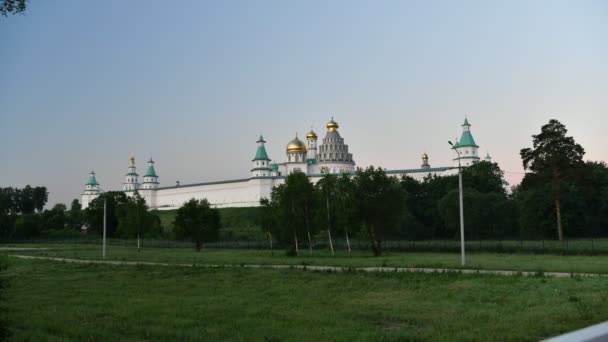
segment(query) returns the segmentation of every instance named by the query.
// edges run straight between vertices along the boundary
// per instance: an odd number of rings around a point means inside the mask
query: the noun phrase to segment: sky
[[[312,126],[321,138],[325,135],[325,124],[333,115],[358,167],[374,165],[389,169],[419,168],[423,151],[428,153],[430,166],[451,166],[453,154],[447,142],[460,136],[462,123],[467,116],[481,155],[489,152],[513,185],[524,176],[519,150],[532,145],[532,137],[552,118],[560,120],[586,151],[586,160],[608,161],[608,1],[294,1],[200,1],[120,0],[98,1],[69,0],[53,1],[30,0],[26,14],[0,17],[0,186],[44,185],[49,189],[49,204],[68,203],[80,196],[91,169],[104,190],[119,190],[132,153],[136,156],[139,173],[144,174],[147,159],[154,158],[162,186],[249,177],[258,135],[263,132],[271,160],[285,162],[285,145],[298,133],[302,138]]]

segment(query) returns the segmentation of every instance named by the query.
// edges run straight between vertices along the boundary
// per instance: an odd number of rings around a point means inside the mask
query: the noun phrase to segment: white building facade
[[[286,145],[286,161],[281,163],[272,163],[266,151],[264,138],[261,134],[257,142],[257,150],[253,159],[249,178],[190,184],[177,184],[170,186],[161,186],[152,159],[148,160],[148,167],[140,185],[133,155],[130,159],[130,164],[121,189],[130,197],[137,191],[145,200],[150,209],[167,210],[177,209],[190,199],[207,199],[212,206],[220,208],[231,207],[259,207],[261,198],[269,198],[274,187],[283,183],[288,175],[294,172],[304,172],[314,184],[326,174],[354,174],[356,167],[353,155],[338,131],[339,125],[333,118],[326,125],[327,131],[321,145],[317,145],[318,137],[312,129],[306,136],[306,143],[297,136]],[[421,180],[431,175],[443,176],[457,173],[458,160],[464,168],[479,160],[478,147],[472,137],[468,120],[465,119],[461,138],[454,146],[459,153],[454,160],[456,166],[431,167],[427,153],[422,155],[422,165],[418,168],[395,170],[386,170],[387,174],[395,177],[408,176]],[[91,201],[101,194],[94,172],[91,172],[81,197],[83,209],[87,207]]]

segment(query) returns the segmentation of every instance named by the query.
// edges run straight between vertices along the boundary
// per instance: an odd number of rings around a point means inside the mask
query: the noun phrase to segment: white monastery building
[[[177,184],[169,186],[161,186],[154,166],[155,162],[150,159],[141,183],[137,172],[134,155],[130,159],[130,164],[124,179],[122,191],[130,196],[137,191],[145,200],[150,209],[168,210],[177,209],[190,199],[206,199],[215,207],[250,207],[259,206],[260,199],[270,197],[273,187],[283,183],[288,174],[295,172],[304,172],[314,184],[326,174],[355,174],[356,165],[348,146],[338,132],[339,124],[332,118],[326,125],[327,131],[319,146],[317,134],[312,130],[306,135],[306,143],[296,135],[286,146],[286,161],[282,163],[272,163],[266,151],[264,138],[261,134],[257,142],[257,150],[252,162],[249,178],[190,184]],[[461,139],[454,144],[454,166],[440,167],[431,167],[426,152],[422,156],[422,164],[419,168],[398,170],[386,170],[387,174],[398,177],[406,175],[420,180],[430,175],[442,176],[457,173],[459,165],[465,168],[480,160],[478,153],[479,146],[475,142],[471,133],[469,121],[465,118]],[[102,193],[93,170],[89,175],[81,200],[83,208],[87,207],[91,201]],[[488,154],[484,160],[492,161]]]

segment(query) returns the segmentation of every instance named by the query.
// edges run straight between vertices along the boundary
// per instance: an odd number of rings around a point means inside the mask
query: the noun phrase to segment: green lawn
[[[179,248],[143,248],[139,253],[134,247],[108,246],[107,253],[108,260],[124,260],[198,264],[222,264],[239,265],[243,264],[326,265],[353,267],[379,266],[396,267],[417,267],[460,268],[460,255],[455,253],[390,252],[381,257],[373,257],[370,252],[354,251],[352,257],[341,251],[333,258],[326,249],[313,251],[313,257],[309,256],[307,250],[303,250],[300,257],[288,257],[283,250],[275,251],[275,256],[271,256],[270,251],[264,250],[240,250],[206,249],[197,254],[193,249]],[[608,273],[608,256],[567,256],[540,254],[468,253],[466,268],[481,269],[543,272],[552,271],[592,273]],[[101,246],[91,245],[68,245],[51,244],[33,246],[50,248],[50,250],[30,252],[13,252],[13,254],[22,254],[87,259],[101,259]],[[27,245],[17,245],[22,247]]]
[[[608,289],[604,279],[588,278],[501,277],[480,275],[335,272],[230,268],[215,269],[148,266],[77,265],[52,262],[11,259],[6,276],[9,281],[6,308],[14,340],[46,341],[51,340],[208,340],[285,341],[442,340],[446,341],[537,340],[593,324],[608,319]]]

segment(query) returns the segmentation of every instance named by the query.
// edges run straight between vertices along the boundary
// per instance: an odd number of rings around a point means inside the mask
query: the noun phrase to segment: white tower
[[[151,157],[148,162],[148,167],[146,173],[143,177],[142,189],[154,189],[158,188],[159,183],[158,180],[158,175],[156,174],[154,166],[155,162],[154,162]]]
[[[260,135],[258,141],[257,139],[258,146],[255,157],[252,161],[253,166],[251,170],[252,174],[252,177],[267,177],[272,175],[273,170],[268,163],[271,161],[268,156],[265,147],[265,141],[262,135]]]
[[[453,159],[455,167],[458,167],[460,161],[460,165],[464,167],[472,165],[474,163],[479,161],[478,150],[479,146],[476,144],[470,131],[470,125],[466,117],[462,126],[463,130],[460,140],[455,143],[454,147],[458,152],[454,159]]]
[[[484,161],[490,162],[491,164],[492,160],[492,159],[490,155],[489,156],[489,152],[487,152],[486,157],[485,156]]]
[[[87,183],[85,185],[85,189],[81,196],[82,209],[87,208],[92,201],[100,195],[101,191],[99,188],[99,184],[96,179],[95,172],[91,171],[89,175]]]
[[[310,132],[306,135],[307,145],[307,161],[313,163],[315,163],[317,159],[317,143],[318,137],[316,133],[311,128]]]
[[[132,155],[130,159],[131,164],[128,169],[129,171],[125,176],[125,181],[123,184],[123,190],[126,191],[133,190],[137,190],[139,187],[138,179],[139,175],[136,172],[135,161],[135,157]]]
[[[326,124],[327,132],[319,147],[318,156],[319,167],[320,173],[330,173],[334,174],[351,173],[355,171],[355,162],[353,161],[352,154],[349,152],[348,145],[344,143],[344,139],[340,135],[338,131],[339,125],[333,118]]]

